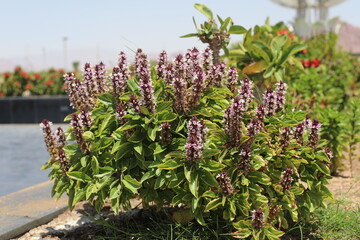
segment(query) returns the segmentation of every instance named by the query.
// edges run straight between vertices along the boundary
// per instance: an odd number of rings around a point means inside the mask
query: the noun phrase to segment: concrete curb
[[[67,209],[67,198],[64,194],[59,200],[52,199],[50,196],[53,182],[47,181],[5,196],[0,197],[0,240],[5,240],[16,237],[28,231],[33,228],[46,223],[50,221],[57,216],[62,213]]]

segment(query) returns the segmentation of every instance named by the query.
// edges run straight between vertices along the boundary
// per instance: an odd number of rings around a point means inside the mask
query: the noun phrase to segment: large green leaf
[[[205,212],[207,212],[213,209],[215,209],[222,204],[222,200],[221,198],[217,198],[212,200],[206,205],[205,210]]]
[[[202,4],[194,4],[194,7],[208,18],[211,19],[213,19],[213,14],[211,10],[206,6]]]
[[[247,30],[243,27],[239,25],[232,25],[229,29],[228,33],[231,34],[243,34],[247,32]]]
[[[142,184],[135,179],[133,178],[129,175],[125,175],[122,181],[122,182],[124,185],[124,187],[133,193],[136,194],[138,190],[141,186]]]
[[[164,163],[154,166],[157,167],[161,169],[170,170],[175,169],[183,165],[182,164],[179,160],[169,160]]]
[[[72,172],[68,172],[66,173],[68,177],[70,177],[72,179],[77,180],[83,182],[87,182],[91,181],[91,177],[84,173],[85,172],[74,171]]]

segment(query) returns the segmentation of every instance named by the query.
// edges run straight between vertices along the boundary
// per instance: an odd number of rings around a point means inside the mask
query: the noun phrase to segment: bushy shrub
[[[118,64],[107,77],[102,63],[93,67],[86,63],[82,81],[70,73],[65,75],[70,101],[76,112],[66,118],[72,123],[65,133],[60,128],[53,132],[50,122],[45,120],[41,123],[47,147],[51,157],[43,168],[51,168],[50,178],[54,180],[52,195],[58,198],[64,193],[68,194],[70,210],[80,201],[88,201],[99,211],[106,202],[110,202],[114,211],[130,209],[130,198],[140,198],[144,208],[154,204],[159,208],[167,204],[187,209],[200,224],[206,224],[206,217],[212,214],[221,216],[234,226],[234,237],[245,238],[252,236],[256,239],[279,239],[285,229],[295,222],[306,219],[315,208],[324,205],[324,200],[332,196],[326,187],[330,172],[328,167],[331,152],[319,137],[320,122],[306,117],[304,112],[285,108],[286,84],[282,82],[264,92],[262,99],[255,99],[251,80],[245,78],[239,81],[237,69],[213,64],[211,50],[200,51],[195,48],[175,57],[174,63],[169,61],[166,52],[161,53],[156,68],[150,68],[145,54],[139,48],[135,57],[134,72],[130,72],[125,54],[120,54]]]

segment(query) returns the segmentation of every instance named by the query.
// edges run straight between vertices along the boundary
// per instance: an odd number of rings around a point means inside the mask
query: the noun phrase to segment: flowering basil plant
[[[255,99],[251,80],[246,78],[239,81],[237,70],[222,63],[213,65],[211,50],[200,51],[194,48],[170,61],[165,51],[160,54],[158,64],[150,69],[146,55],[139,49],[136,54],[133,73],[130,69],[125,54],[120,52],[118,64],[108,76],[105,72],[105,66],[101,63],[93,67],[89,64],[85,65],[82,80],[75,78],[72,73],[65,74],[67,90],[74,113],[66,118],[72,124],[65,132],[59,128],[54,133],[50,121],[44,120],[41,124],[50,158],[43,168],[51,168],[50,178],[54,180],[52,194],[58,198],[65,192],[69,197],[70,210],[80,201],[88,201],[99,211],[106,202],[110,202],[116,214],[120,209],[130,209],[130,199],[140,198],[144,208],[154,204],[160,209],[165,204],[187,208],[200,224],[205,225],[207,215],[218,214],[233,225],[233,236],[239,238],[278,239],[291,224],[305,218],[318,206],[324,206],[324,199],[331,198],[331,194],[325,186],[330,178],[328,165],[331,152],[319,138],[320,122],[305,116],[304,112],[293,110],[285,110],[286,84],[282,82],[264,92],[262,100]]]

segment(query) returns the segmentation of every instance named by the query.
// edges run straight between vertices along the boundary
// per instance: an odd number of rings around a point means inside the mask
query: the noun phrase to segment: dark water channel
[[[41,167],[49,158],[45,145],[39,124],[0,124],[0,196],[3,196],[21,189],[29,187],[47,180],[49,171],[40,170]],[[67,125],[61,124],[54,124],[54,130],[58,125],[66,129]]]

